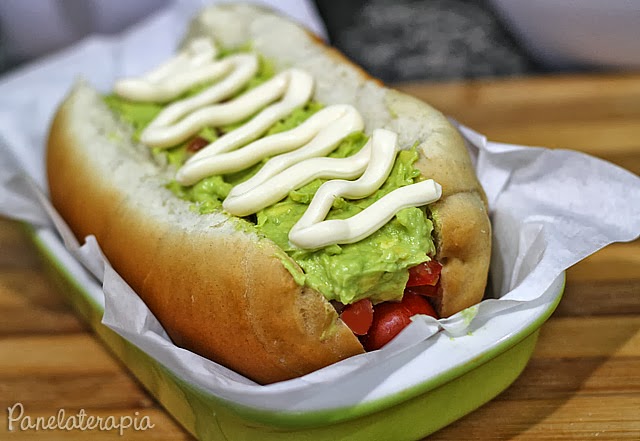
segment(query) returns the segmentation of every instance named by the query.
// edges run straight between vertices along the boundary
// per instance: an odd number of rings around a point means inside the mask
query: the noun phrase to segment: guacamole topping
[[[433,226],[422,208],[406,208],[398,212],[394,218],[372,235],[356,243],[330,246],[314,250],[304,250],[292,246],[288,239],[289,231],[305,212],[315,193],[324,180],[317,179],[300,188],[292,191],[285,199],[258,212],[254,220],[256,231],[274,242],[304,270],[304,276],[283,256],[279,256],[296,280],[322,293],[327,299],[349,304],[364,298],[370,298],[373,303],[401,299],[408,277],[408,268],[428,260],[436,252],[431,236]],[[234,186],[250,178],[264,165],[265,160],[245,170],[231,174],[207,177],[190,187],[183,186],[174,181],[166,185],[176,196],[193,203],[193,208],[203,214],[221,210],[223,201]],[[385,195],[398,188],[415,182],[421,173],[413,166],[419,155],[414,149],[399,152],[391,173],[383,185],[369,197],[358,200],[337,199],[326,219],[346,219],[361,211]],[[134,129],[133,139],[139,140],[140,134],[167,104],[130,102],[114,95],[105,96],[106,104]],[[323,107],[320,103],[310,102],[276,123],[269,129],[265,136],[292,129],[300,124]],[[358,132],[345,137],[329,157],[348,157],[359,151],[369,139],[364,133]],[[187,142],[169,149],[153,149],[153,155],[165,155],[168,163],[178,169],[188,158]],[[274,75],[272,64],[261,58],[258,74],[239,94],[266,81]],[[245,121],[229,126],[202,129],[197,135],[211,142],[240,125]],[[208,85],[204,84],[185,93],[181,98],[197,93]]]

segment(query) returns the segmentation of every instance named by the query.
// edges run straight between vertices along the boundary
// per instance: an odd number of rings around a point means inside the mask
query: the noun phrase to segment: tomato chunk
[[[437,314],[427,299],[420,295],[405,292],[402,301],[398,303],[386,302],[376,305],[374,309],[373,322],[367,335],[360,340],[367,351],[379,349],[389,342],[407,326],[411,323],[410,317],[416,314],[425,314],[437,318]]]
[[[426,285],[409,287],[405,288],[404,294],[408,293],[420,295],[430,297],[437,297],[438,295],[439,284],[433,285],[435,286],[430,285]]]
[[[406,286],[409,287],[429,285],[433,286],[437,285],[442,267],[436,260],[430,260],[430,261],[422,263],[409,269],[409,279]]]
[[[189,143],[187,147],[187,151],[192,152],[196,152],[200,150],[209,144],[209,140],[208,142],[205,138],[199,136],[195,136]]]
[[[411,315],[420,314],[430,315],[431,316],[437,318],[437,313],[426,298],[421,295],[417,295],[412,293],[405,292],[401,303],[400,304],[406,308],[411,312]]]
[[[367,351],[371,351],[379,349],[389,342],[403,329],[411,323],[410,317],[411,315],[410,311],[399,303],[384,302],[376,306],[372,325],[368,334],[362,338],[361,342]]]
[[[355,335],[366,335],[372,325],[374,312],[373,305],[369,299],[362,299],[352,304],[346,305],[339,316],[343,321],[352,331]]]

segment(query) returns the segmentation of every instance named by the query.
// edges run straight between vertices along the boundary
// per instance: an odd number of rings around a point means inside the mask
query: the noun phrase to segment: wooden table
[[[543,328],[535,355],[521,377],[511,387],[487,405],[428,438],[432,440],[582,440],[594,438],[601,440],[640,440],[640,241],[627,244],[614,244],[568,270],[566,293],[556,313]],[[0,219],[0,419],[0,439],[18,440],[89,439],[89,433],[26,431],[7,434],[7,407],[20,402],[31,417],[54,415],[61,407],[70,412],[83,408],[92,415],[147,415],[156,427],[146,432],[127,431],[122,438],[115,432],[91,432],[90,439],[183,440],[190,438],[110,355],[74,315],[45,274],[32,244],[17,223]],[[491,140],[583,150],[640,174],[640,75],[609,76],[557,77],[433,85],[429,84],[404,85],[402,89],[428,101],[464,123],[488,135]]]

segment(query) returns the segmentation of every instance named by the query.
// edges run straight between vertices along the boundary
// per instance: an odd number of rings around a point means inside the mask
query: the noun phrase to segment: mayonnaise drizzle
[[[289,115],[297,108],[304,106],[310,99],[313,92],[313,78],[307,72],[297,69],[288,69],[267,82],[247,92],[228,104],[237,103],[238,108],[252,109],[248,115],[236,118],[233,122],[241,121],[255,112],[254,107],[260,108],[253,103],[254,100],[273,91],[276,98],[283,96],[280,101],[265,108],[248,122],[242,126],[228,133],[200,151],[188,161],[193,162],[205,156],[210,156],[235,149],[257,138],[278,121]],[[282,90],[276,89],[282,81]],[[278,86],[275,86],[273,82],[278,82]]]
[[[246,192],[238,194],[237,185],[223,202],[223,206],[228,212],[237,216],[245,216],[256,212],[271,205],[285,197],[291,190],[299,188],[316,179],[325,179],[334,178],[353,179],[361,175],[366,168],[369,161],[371,148],[369,141],[358,153],[346,158],[317,157],[304,160],[289,167],[266,180],[254,182],[250,180],[245,182],[249,188]]]
[[[266,163],[252,179],[233,188],[232,193],[242,193],[288,167],[307,158],[327,155],[333,151],[345,137],[364,128],[364,122],[355,108],[345,105],[338,105],[324,108],[293,129],[263,138],[253,142],[239,150],[215,155],[214,148],[220,149],[218,142],[224,141],[224,137],[213,143],[208,147],[194,155],[177,173],[176,180],[184,185],[189,182],[196,182],[204,177],[238,171],[249,167],[270,156],[276,156]]]
[[[345,220],[324,220],[331,208],[335,199],[341,197],[352,199],[361,199],[374,193],[385,181],[391,172],[397,152],[397,135],[393,132],[383,129],[375,129],[367,145],[370,156],[367,167],[361,177],[355,181],[333,180],[326,182],[318,189],[308,208],[298,222],[294,225],[289,234],[289,241],[300,248],[318,248],[337,243],[352,243],[362,240],[386,224],[400,209],[429,204],[439,199],[441,195],[441,187],[431,179],[397,189],[384,196],[361,212]]]
[[[347,158],[326,158],[349,134],[363,130],[364,122],[356,109],[348,105],[332,105],[321,110],[293,129],[259,139],[271,126],[308,102],[313,94],[313,77],[301,69],[287,69],[264,83],[243,93],[227,102],[220,102],[237,94],[257,73],[260,63],[254,54],[237,54],[215,62],[216,48],[209,40],[198,39],[173,59],[140,78],[119,81],[114,88],[117,94],[131,100],[161,102],[173,99],[204,81],[218,81],[192,97],[177,101],[166,107],[147,127],[141,135],[141,141],[151,147],[171,147],[184,142],[203,128],[237,123],[251,117],[249,121],[224,135],[195,154],[177,171],[176,180],[183,185],[191,185],[206,177],[240,171],[271,157],[253,177],[232,188],[222,207],[232,215],[243,216],[255,213],[283,199],[290,191],[301,187],[315,179],[331,179],[320,187],[303,216],[290,231],[289,238],[292,244],[301,248],[318,248],[333,244],[357,242],[374,233],[403,208],[430,204],[441,197],[441,186],[429,180],[396,189],[351,218],[343,220],[325,220],[336,198],[360,199],[373,194],[386,180],[393,166],[397,152],[397,135],[389,130],[376,129],[366,145],[357,153]]]
[[[188,114],[200,108],[210,104],[217,103],[232,96],[240,90],[257,72],[259,68],[259,63],[256,55],[246,54],[239,54],[225,59],[215,64],[228,76],[192,97],[180,100],[166,107],[151,123],[149,127],[162,127],[174,123]],[[195,82],[190,86],[192,87],[199,85]]]
[[[228,70],[228,63],[217,63],[213,61],[217,53],[217,49],[210,39],[199,38],[193,41],[186,49],[170,60],[140,78],[128,78],[117,81],[114,87],[116,93],[134,101],[149,102],[165,102],[175,98],[197,84],[215,80],[226,74]]]

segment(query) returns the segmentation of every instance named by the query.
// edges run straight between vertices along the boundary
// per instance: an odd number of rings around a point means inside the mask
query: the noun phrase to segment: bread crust
[[[184,347],[224,365],[260,383],[269,383],[297,377],[363,351],[359,341],[339,319],[334,309],[319,293],[297,285],[280,260],[281,252],[269,240],[259,240],[240,231],[235,234],[218,234],[212,225],[212,231],[187,231],[147,211],[141,203],[116,186],[96,162],[101,160],[86,154],[86,141],[77,131],[79,98],[76,91],[59,110],[52,125],[48,146],[47,165],[51,200],[79,239],[93,233],[115,269],[141,297],[163,325],[176,345]]]
[[[420,100],[386,87],[377,79],[373,78],[335,49],[324,45],[319,39],[289,22],[263,9],[242,5],[226,5],[208,9],[198,16],[190,28],[188,38],[203,36],[211,37],[229,47],[239,46],[251,40],[257,50],[282,68],[293,64],[311,72],[318,82],[315,98],[324,104],[353,104],[364,117],[367,131],[377,128],[386,128],[399,134],[399,144],[404,148],[410,148],[417,142],[421,156],[416,166],[425,178],[432,178],[443,187],[443,197],[430,207],[435,228],[434,235],[437,251],[436,259],[443,264],[441,287],[435,306],[442,317],[447,317],[482,300],[487,279],[492,243],[486,196],[476,176],[462,137],[442,113]]]
[[[340,320],[332,306],[317,291],[298,285],[281,261],[287,256],[272,242],[244,230],[222,214],[202,215],[190,213],[187,202],[176,199],[161,187],[162,168],[150,163],[148,152],[126,151],[109,131],[118,125],[94,91],[80,84],[57,111],[50,133],[46,163],[52,202],[79,239],[94,234],[111,263],[137,293],[164,326],[174,343],[222,364],[262,384],[295,378],[364,351],[358,340]],[[443,198],[431,207],[436,232],[437,258],[444,266],[441,281],[442,295],[437,304],[445,317],[481,300],[485,287],[491,244],[485,198],[460,137],[441,114],[422,102],[385,88],[347,60],[294,26],[290,32],[301,32],[307,40],[304,44],[325,58],[321,62],[339,65],[357,92],[349,97],[323,88],[321,77],[315,98],[325,104],[350,103],[362,110],[368,95],[374,96],[382,115],[364,115],[368,123],[398,131],[401,140],[419,139],[422,156],[417,165],[425,177],[433,178],[443,186]],[[262,38],[266,25],[254,26],[254,20],[266,18],[283,28],[294,25],[261,9],[244,6],[211,7],[193,23],[191,36],[211,31],[211,16],[217,21],[236,23],[237,42],[254,41],[259,52],[273,42],[271,33]],[[139,160],[146,161],[144,171],[129,171],[126,179],[120,176]],[[290,64],[290,58],[264,54],[282,65]],[[426,117],[430,128],[423,134],[415,129]],[[111,118],[110,129],[98,128],[96,122]],[[89,107],[99,115],[86,115]],[[394,118],[394,113],[411,116]],[[158,190],[144,190],[156,184]],[[315,67],[304,66],[316,74]]]

